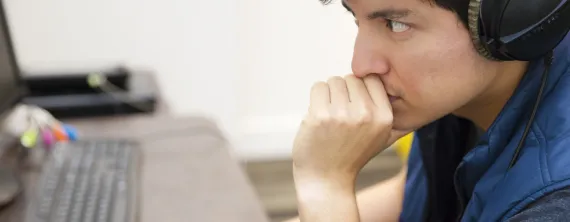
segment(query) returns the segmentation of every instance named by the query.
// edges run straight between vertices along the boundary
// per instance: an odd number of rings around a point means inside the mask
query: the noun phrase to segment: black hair
[[[428,0],[431,2],[435,2],[437,6],[455,12],[464,25],[467,27],[468,21],[468,12],[469,4],[470,0]]]
[[[468,17],[468,9],[470,0],[419,0],[422,1],[426,1],[431,4],[432,3],[434,3],[439,7],[455,12],[464,25],[467,27]],[[324,4],[328,4],[332,2],[332,0],[319,0]]]

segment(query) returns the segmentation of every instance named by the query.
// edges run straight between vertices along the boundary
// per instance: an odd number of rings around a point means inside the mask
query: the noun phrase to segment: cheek
[[[418,44],[411,48],[407,48],[399,61],[409,61],[404,63],[394,64],[400,76],[402,85],[404,89],[407,102],[410,108],[419,110],[423,112],[432,110],[439,113],[451,112],[460,106],[469,99],[477,82],[477,75],[474,70],[477,58],[476,52],[472,50],[472,46],[470,40],[461,38],[454,38],[451,36],[446,38],[440,38],[432,39],[429,44]]]

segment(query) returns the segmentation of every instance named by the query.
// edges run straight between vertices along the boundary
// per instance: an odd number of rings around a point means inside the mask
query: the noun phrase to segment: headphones
[[[515,60],[524,61],[528,61],[540,58],[545,56],[555,48],[564,38],[570,29],[570,0],[470,0],[468,11],[468,27],[476,49],[481,55],[491,60],[506,61],[511,61]]]

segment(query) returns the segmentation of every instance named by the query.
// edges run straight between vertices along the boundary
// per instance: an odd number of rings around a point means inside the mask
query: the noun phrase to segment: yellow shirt
[[[394,145],[394,147],[398,156],[400,157],[402,161],[406,161],[410,152],[413,140],[413,133],[411,133],[399,139]]]

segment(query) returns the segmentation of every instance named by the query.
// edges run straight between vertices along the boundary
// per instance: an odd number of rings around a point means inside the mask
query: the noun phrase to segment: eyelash
[[[386,19],[385,22],[386,20],[386,24],[385,26],[393,32],[396,33],[401,33],[399,32],[395,32],[393,31],[394,27],[394,23],[398,23],[407,27],[408,28],[410,28],[409,25],[406,24],[398,21]],[[356,25],[358,26],[359,25],[358,20],[354,19],[356,20],[354,20]],[[408,30],[405,30],[401,32],[407,31]]]

